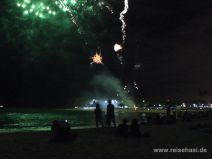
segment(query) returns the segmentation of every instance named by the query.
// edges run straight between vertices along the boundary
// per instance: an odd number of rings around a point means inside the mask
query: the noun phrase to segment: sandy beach
[[[212,147],[212,131],[209,129],[191,129],[200,122],[193,122],[191,123],[180,123],[173,125],[156,125],[142,126],[141,128],[143,132],[148,132],[152,135],[150,137],[134,138],[122,138],[117,135],[116,130],[112,128],[108,129],[96,129],[92,128],[88,129],[79,129],[73,130],[73,133],[78,135],[74,141],[70,141],[66,143],[49,143],[50,132],[24,132],[14,133],[0,134],[0,159],[40,159],[44,158],[49,159],[83,159],[81,158],[90,159],[134,159],[169,158],[199,158],[201,159],[210,158]],[[186,148],[184,147],[190,148],[203,147],[207,149],[207,153],[154,153],[152,149],[159,148]],[[200,123],[210,123],[210,121],[203,121]]]

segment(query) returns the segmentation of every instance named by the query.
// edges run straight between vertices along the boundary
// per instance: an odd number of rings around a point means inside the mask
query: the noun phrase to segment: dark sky
[[[127,55],[134,54],[134,59],[143,64],[143,67],[139,78],[144,89],[144,93],[147,97],[161,99],[159,98],[188,99],[195,99],[204,97],[210,99],[212,85],[211,87],[212,73],[211,75],[212,41],[211,35],[212,27],[212,23],[211,19],[212,15],[212,1],[185,0],[181,1],[175,0],[170,1],[166,0],[156,1],[158,0],[136,0],[130,2],[130,8],[128,16],[128,43],[129,47]]]
[[[0,38],[1,42],[0,70],[1,75],[0,84],[0,104],[11,105],[43,105],[64,105],[68,104],[81,95],[83,91],[89,89],[88,82],[92,75],[101,70],[107,70],[121,79],[125,82],[137,81],[141,87],[141,93],[144,98],[154,100],[164,100],[168,98],[176,100],[193,100],[203,98],[211,100],[212,90],[211,82],[212,78],[211,68],[212,48],[212,1],[206,0],[202,1],[196,0],[129,0],[129,10],[126,16],[127,28],[127,38],[123,53],[125,62],[124,66],[120,66],[112,49],[113,44],[117,41],[121,42],[120,23],[118,19],[119,13],[123,7],[123,3],[111,0],[111,5],[115,10],[115,15],[109,15],[108,12],[103,13],[104,18],[98,14],[93,17],[88,15],[80,17],[80,24],[88,33],[80,37],[76,31],[67,31],[71,25],[69,21],[64,21],[67,27],[61,27],[61,23],[55,23],[59,21],[44,22],[23,18],[17,9],[11,9],[12,4],[10,4],[6,1],[1,1],[0,26],[1,34]],[[99,68],[97,66],[91,69],[88,61],[89,57],[98,45],[101,46],[105,61],[105,68]],[[82,37],[90,43],[86,46],[82,46]],[[137,70],[132,69],[135,64],[141,64],[141,68]]]

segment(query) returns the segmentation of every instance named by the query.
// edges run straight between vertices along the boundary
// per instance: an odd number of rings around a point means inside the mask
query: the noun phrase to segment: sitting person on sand
[[[59,135],[60,137],[59,132],[59,125],[58,120],[54,120],[52,123],[51,128],[51,140],[54,141],[52,140],[57,141],[59,140]]]
[[[69,139],[73,139],[77,136],[72,134],[71,135],[71,130],[70,125],[67,120],[63,121],[54,120],[52,123],[51,130],[51,141],[54,142],[63,142],[71,140]]]
[[[140,127],[138,123],[138,120],[137,119],[133,119],[130,126],[130,136],[135,137],[141,137]]]
[[[124,118],[122,124],[121,123],[118,127],[118,132],[121,137],[127,137],[129,134],[129,126],[127,124],[127,120],[128,119]]]
[[[148,124],[147,116],[146,113],[141,113],[140,120],[141,118],[141,124]]]

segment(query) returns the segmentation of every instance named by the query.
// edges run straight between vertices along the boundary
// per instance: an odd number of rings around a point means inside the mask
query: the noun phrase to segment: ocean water
[[[94,110],[89,110],[67,109],[31,109],[27,108],[23,109],[7,109],[3,108],[5,109],[0,109],[0,133],[14,132],[33,131],[46,131],[50,130],[51,126],[53,120],[66,120],[70,123],[72,128],[76,128],[93,127],[95,126],[94,114]],[[116,111],[117,121],[118,122],[119,122],[125,117],[133,116],[136,114],[129,111]]]

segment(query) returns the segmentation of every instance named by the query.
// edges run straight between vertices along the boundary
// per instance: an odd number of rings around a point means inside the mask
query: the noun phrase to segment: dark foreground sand
[[[181,123],[174,125],[160,125],[144,126],[142,127],[143,131],[151,133],[151,137],[136,139],[138,138],[130,138],[124,139],[117,136],[114,129],[89,129],[73,130],[74,133],[78,135],[77,139],[71,142],[65,143],[49,143],[49,132],[28,132],[22,133],[0,134],[0,159],[135,159],[168,158],[182,158],[191,159],[196,158],[203,159],[212,157],[212,130],[202,129],[194,130],[190,128],[197,124],[193,122],[191,123]],[[177,148],[175,147],[182,148],[186,147],[191,148],[202,147],[207,148],[208,153],[153,153],[153,148]],[[210,124],[210,120],[206,122]]]

